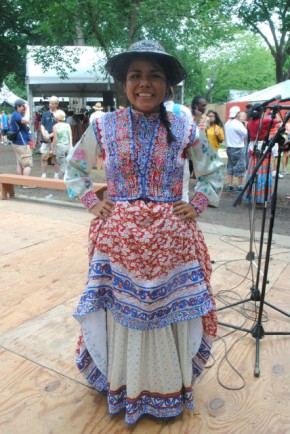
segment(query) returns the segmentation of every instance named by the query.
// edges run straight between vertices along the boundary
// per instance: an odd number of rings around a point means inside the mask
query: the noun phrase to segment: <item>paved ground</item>
[[[212,208],[208,208],[201,218],[202,222],[234,228],[249,229],[249,222],[251,218],[251,211],[249,206],[245,203],[233,208],[233,203],[236,197],[236,193],[228,193],[224,192],[218,209]],[[290,200],[285,197],[290,194],[290,175],[286,175],[283,179],[279,180],[277,205],[276,209],[274,227],[274,233],[281,235],[290,235]],[[78,203],[78,201],[73,201],[68,198],[66,192],[36,188],[38,189],[27,190],[17,187],[15,192],[19,197],[34,198],[49,201],[61,201]],[[15,158],[11,146],[6,146],[0,145],[0,173],[15,173]],[[34,165],[32,175],[37,176],[41,176],[40,161],[40,154],[34,155]],[[255,211],[255,228],[259,232],[261,225],[263,210],[257,207]],[[93,180],[97,182],[105,182],[105,176],[104,171],[99,171],[93,170],[92,175]],[[54,166],[48,166],[48,175],[53,178]],[[192,178],[190,181],[190,192],[193,193],[195,182]],[[270,210],[268,210],[266,223],[270,217]],[[290,169],[288,165],[289,173]]]

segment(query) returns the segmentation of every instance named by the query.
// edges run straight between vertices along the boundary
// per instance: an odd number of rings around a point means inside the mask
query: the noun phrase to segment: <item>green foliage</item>
[[[251,35],[247,34],[238,34],[234,43],[223,44],[218,48],[214,48],[214,56],[211,57],[209,52],[204,57],[204,73],[207,77],[212,78],[214,83],[211,96],[213,102],[223,102],[227,101],[230,89],[254,91],[262,89],[275,84],[275,69],[274,60],[268,50],[264,47],[260,41],[253,39]],[[206,96],[209,100],[209,95]]]
[[[179,2],[172,0],[69,0],[62,2],[51,0],[40,5],[37,0],[2,0],[0,7],[0,33],[3,50],[1,61],[3,67],[0,73],[0,79],[12,71],[24,81],[26,45],[43,46],[34,51],[35,61],[42,65],[44,71],[53,66],[60,77],[65,79],[68,73],[74,70],[78,60],[78,52],[71,52],[70,61],[64,65],[64,46],[92,45],[102,49],[107,57],[127,47],[133,42],[144,38],[158,40],[167,51],[177,56],[188,72],[188,77],[185,83],[185,101],[189,103],[195,94],[206,94],[206,78],[215,78],[212,96],[214,101],[226,101],[229,89],[258,89],[273,83],[274,66],[268,51],[264,48],[255,44],[250,38],[246,39],[234,36],[243,26],[252,27],[249,20],[253,18],[263,22],[269,19],[268,12],[260,10],[261,4],[266,5],[266,9],[280,16],[279,8],[285,10],[284,3],[289,4],[290,0],[264,1],[256,0],[250,2],[227,0],[186,0]],[[289,27],[289,13],[286,11],[283,23],[279,28],[280,33]],[[210,59],[206,59],[205,52],[212,53]],[[287,58],[283,64],[283,68],[289,67]],[[242,18],[239,23],[234,14]],[[283,48],[287,44],[285,36]]]
[[[290,0],[255,0],[249,1],[223,0],[223,7],[229,11],[233,16],[238,17],[240,26],[247,30],[250,30],[261,38],[269,49],[275,61],[276,73],[276,82],[280,82],[290,77],[290,71],[288,61],[290,50]]]
[[[14,92],[19,98],[23,98],[26,99],[26,92],[25,85],[21,77],[14,73],[9,73],[5,78],[5,83],[9,89],[10,90]]]
[[[69,49],[62,47],[55,46],[51,47],[42,47],[42,46],[31,50],[32,56],[34,59],[35,63],[41,65],[44,72],[45,72],[53,67],[60,78],[64,79],[68,78],[69,72],[75,72],[76,70],[75,65],[79,63],[79,57],[81,49],[77,48]],[[66,59],[65,64],[63,60],[64,56]]]

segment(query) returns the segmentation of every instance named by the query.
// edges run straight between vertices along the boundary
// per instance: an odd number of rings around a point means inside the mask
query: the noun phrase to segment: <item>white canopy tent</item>
[[[10,90],[7,85],[3,82],[2,86],[0,90],[0,104],[2,104],[5,102],[12,106],[14,106],[14,102],[20,98]]]
[[[64,51],[64,67],[66,60],[70,59],[75,49],[78,53],[79,62],[74,65],[75,71],[71,72],[67,71],[68,77],[64,79],[60,78],[54,67],[44,72],[41,65],[37,65],[33,57],[33,52],[38,48],[44,48],[28,46],[28,50],[26,66],[26,79],[28,94],[33,97],[42,97],[54,95],[64,97],[87,97],[102,96],[102,92],[114,89],[113,81],[105,71],[104,66],[106,62],[106,58],[103,52],[94,47],[82,46],[77,47],[73,46],[69,46],[63,47]]]
[[[242,97],[233,101],[230,101],[230,103],[246,102],[248,103],[261,102],[266,101],[270,99],[280,95],[280,99],[288,98],[289,97],[290,99],[290,80],[286,80],[286,81],[279,83],[259,91],[253,93]]]
[[[33,112],[34,104],[34,98],[39,97],[44,101],[53,95],[58,96],[60,100],[68,97],[82,100],[82,107],[86,107],[86,99],[91,97],[97,100],[103,99],[104,106],[112,106],[115,88],[113,79],[106,72],[104,68],[106,61],[106,57],[103,51],[94,47],[84,46],[67,46],[60,48],[63,55],[63,60],[62,64],[67,74],[67,78],[61,78],[57,72],[56,68],[53,66],[44,72],[42,66],[36,63],[33,55],[36,49],[40,49],[43,51],[44,47],[36,46],[27,46],[26,69],[26,78],[27,94],[31,117]],[[68,67],[75,56],[80,60],[73,65],[75,71],[71,72]],[[33,123],[31,118],[31,128],[33,131]]]

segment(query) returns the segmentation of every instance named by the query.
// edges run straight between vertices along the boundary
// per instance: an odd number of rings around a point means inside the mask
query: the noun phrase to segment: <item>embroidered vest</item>
[[[183,150],[188,142],[192,125],[183,117],[168,113],[171,124],[172,131],[176,138],[175,142],[167,144],[167,130],[157,118],[150,140],[142,141],[140,151],[139,163],[137,159],[136,142],[139,138],[134,137],[133,124],[133,116],[137,116],[129,109],[105,114],[98,122],[100,130],[102,146],[105,152],[105,167],[107,176],[108,196],[111,200],[129,200],[141,198],[147,198],[154,201],[168,202],[182,200],[182,187],[184,160],[182,156]],[[143,116],[139,114],[138,123]]]

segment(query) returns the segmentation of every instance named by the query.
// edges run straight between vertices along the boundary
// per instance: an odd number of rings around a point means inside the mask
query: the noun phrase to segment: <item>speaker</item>
[[[104,107],[109,107],[107,106],[114,107],[114,104],[113,91],[103,91],[103,103]]]

